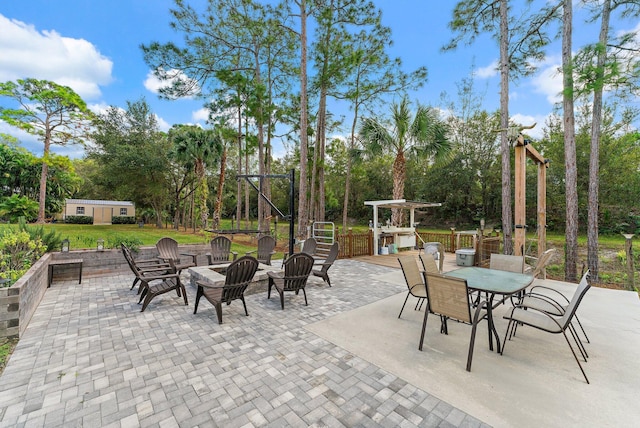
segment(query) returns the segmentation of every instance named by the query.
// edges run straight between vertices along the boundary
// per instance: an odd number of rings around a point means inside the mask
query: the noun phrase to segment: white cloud
[[[7,81],[25,78],[33,78],[52,81],[70,87],[82,97],[86,99],[95,99],[101,96],[100,86],[108,84],[112,81],[112,70],[113,64],[110,59],[102,55],[94,45],[83,39],[75,39],[62,36],[54,30],[40,32],[33,26],[17,20],[11,20],[0,14],[0,56],[1,60],[0,75],[0,81]]]
[[[99,103],[91,104],[86,105],[91,111],[97,114],[101,114],[106,113],[108,109],[110,106],[107,104],[103,102]]]
[[[548,102],[552,105],[562,101],[563,76],[560,70],[561,65],[558,61],[557,63],[548,63],[540,67],[540,71],[531,80],[535,92],[540,93],[546,96]]]
[[[171,86],[173,82],[178,81],[182,82],[187,87],[193,88],[189,91],[193,94],[199,91],[199,87],[196,81],[190,78],[181,71],[176,69],[166,70],[159,69],[154,72],[153,70],[149,71],[146,78],[143,83],[145,88],[154,94],[158,94],[162,88]],[[190,96],[180,97],[183,98],[193,98]]]
[[[475,75],[479,78],[484,79],[490,78],[496,76],[498,73],[498,61],[494,60],[492,63],[485,67],[480,68],[475,71]]]
[[[544,128],[546,120],[549,115],[535,115],[535,116],[517,113],[511,116],[510,120],[513,122],[523,126],[529,126],[535,124],[537,125],[532,129],[528,129],[523,132],[535,139],[541,139],[544,134]]]
[[[210,113],[209,109],[205,107],[202,108],[193,112],[192,113],[192,119],[194,122],[203,121],[207,121],[209,117],[209,113]]]
[[[157,115],[155,115],[156,121],[157,119],[158,126],[161,131],[166,132],[170,129],[172,125],[171,125],[165,120]]]

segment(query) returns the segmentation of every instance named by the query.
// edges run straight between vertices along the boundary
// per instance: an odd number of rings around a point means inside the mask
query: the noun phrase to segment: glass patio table
[[[468,288],[477,291],[486,293],[487,297],[487,318],[490,329],[489,340],[490,350],[493,350],[492,332],[496,339],[497,352],[500,352],[500,340],[493,319],[493,309],[505,301],[505,297],[514,295],[522,291],[532,283],[535,278],[531,275],[511,272],[494,269],[490,269],[477,267],[466,267],[443,273],[447,276],[466,280]],[[503,297],[495,304],[493,302],[495,295],[502,295]]]

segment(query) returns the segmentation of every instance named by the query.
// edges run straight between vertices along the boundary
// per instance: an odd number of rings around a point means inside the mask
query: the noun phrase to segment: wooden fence
[[[351,229],[345,234],[337,234],[336,238],[340,246],[339,258],[348,258],[373,255],[373,233],[370,229],[368,232],[360,233],[354,233]]]
[[[498,253],[500,248],[501,236],[485,236],[481,239],[476,239],[473,235],[467,234],[458,234],[454,229],[449,233],[424,232],[418,233],[424,242],[438,242],[443,244],[445,251],[453,253],[456,249],[463,248],[476,248],[476,264],[484,264],[488,262],[491,253]],[[339,258],[348,258],[374,255],[373,233],[371,230],[357,234],[350,230],[345,234],[337,234],[336,238],[340,246]]]

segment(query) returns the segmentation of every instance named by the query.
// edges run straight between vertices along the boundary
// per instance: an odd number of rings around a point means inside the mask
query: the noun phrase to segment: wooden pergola
[[[538,246],[538,256],[546,250],[546,170],[548,167],[548,163],[532,145],[528,143],[520,133],[515,141],[515,213],[514,217],[515,225],[515,255],[524,255],[525,251],[526,233],[526,158],[528,157],[536,163],[538,172],[537,177],[537,224]]]

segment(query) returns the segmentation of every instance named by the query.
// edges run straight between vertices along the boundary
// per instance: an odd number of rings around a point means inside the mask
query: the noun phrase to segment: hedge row
[[[136,221],[135,217],[131,216],[113,216],[112,219],[112,224],[134,224],[137,222]]]
[[[93,217],[91,216],[66,216],[64,220],[65,223],[74,224],[93,224]]]

